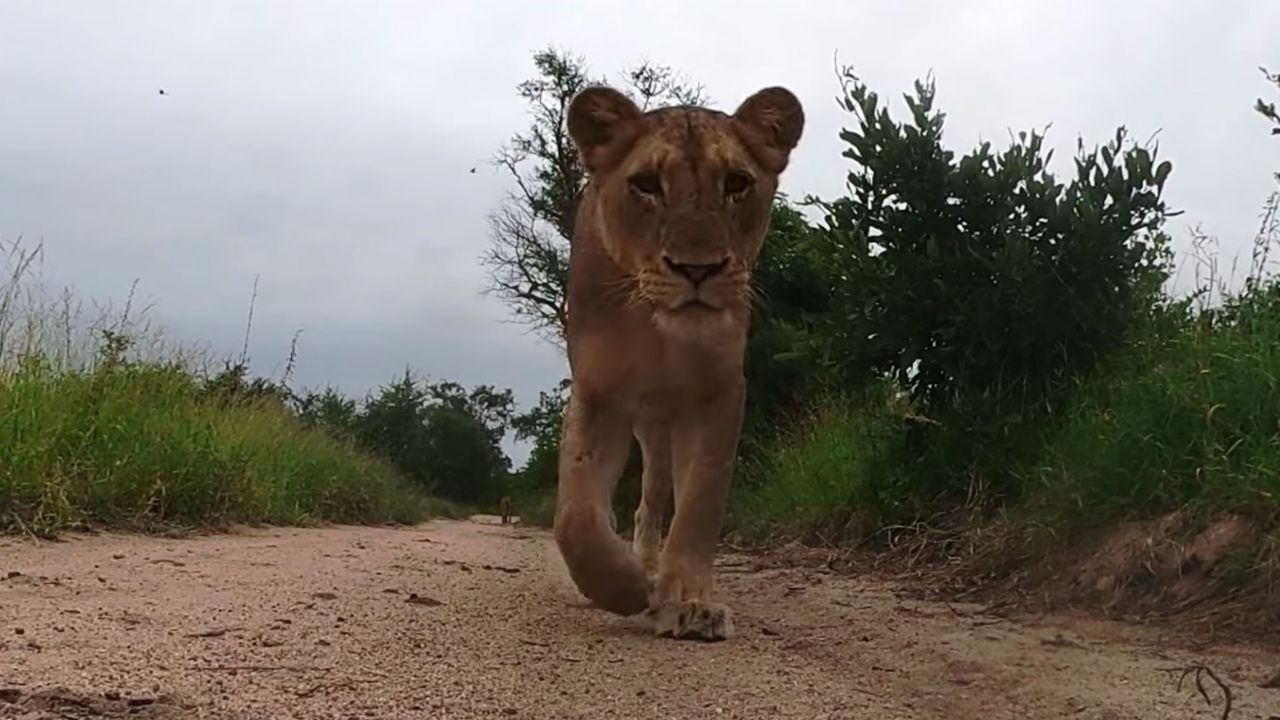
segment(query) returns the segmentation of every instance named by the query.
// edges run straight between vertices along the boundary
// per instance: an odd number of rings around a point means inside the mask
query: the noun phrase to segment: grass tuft
[[[277,398],[229,400],[207,390],[190,354],[164,345],[159,335],[129,303],[119,311],[100,305],[98,315],[86,318],[68,293],[50,300],[38,276],[40,252],[14,243],[0,246],[0,531],[51,535],[65,529],[97,525],[131,529],[257,523],[284,524],[417,522],[432,514],[459,516],[461,509],[430,499],[407,484],[390,465],[358,450],[351,443],[303,425]]]

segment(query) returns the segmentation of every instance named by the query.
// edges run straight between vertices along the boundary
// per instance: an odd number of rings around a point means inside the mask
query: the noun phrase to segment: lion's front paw
[[[697,600],[688,600],[680,602],[665,603],[650,609],[648,613],[653,622],[655,634],[662,637],[708,641],[719,641],[727,639],[733,634],[732,613],[726,605]]]

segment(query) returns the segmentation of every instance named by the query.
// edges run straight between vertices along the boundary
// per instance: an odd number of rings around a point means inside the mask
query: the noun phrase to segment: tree
[[[339,429],[349,420],[361,445],[390,460],[405,476],[424,489],[463,502],[494,502],[505,487],[511,463],[500,446],[508,431],[515,410],[512,391],[482,384],[468,391],[457,383],[446,381],[431,383],[417,380],[407,369],[402,377],[382,387],[377,395],[368,399],[362,411],[355,412],[354,404],[332,391],[307,395],[300,416]]]
[[[440,496],[467,503],[495,502],[504,492],[510,461],[493,441],[489,429],[474,416],[448,404],[439,403],[426,408],[424,412],[424,442],[427,474],[434,479],[434,491]]]
[[[510,423],[517,440],[532,443],[532,448],[527,462],[520,472],[519,481],[525,491],[549,490],[555,487],[557,478],[557,454],[564,408],[567,400],[569,379],[562,379],[554,391],[542,391],[535,406],[525,413],[515,416]]]
[[[603,84],[603,80],[593,80],[583,58],[549,48],[534,54],[535,76],[517,85],[517,91],[531,109],[530,126],[523,132],[515,134],[497,155],[493,163],[512,177],[514,188],[490,216],[491,245],[481,258],[489,273],[487,292],[504,301],[516,322],[528,326],[545,339],[562,345],[566,314],[565,293],[568,265],[568,253],[577,207],[587,176],[566,128],[566,113],[573,96],[589,85]],[[701,86],[694,85],[667,66],[643,62],[623,73],[621,88],[644,109],[666,104],[702,104],[707,101]]]
[[[355,400],[348,398],[331,387],[327,387],[322,391],[306,391],[296,398],[294,405],[298,417],[306,424],[320,427],[341,437],[354,437],[360,415],[360,411]]]
[[[499,390],[490,385],[479,385],[468,392],[460,384],[446,381],[427,385],[426,390],[427,395],[435,404],[444,406],[473,418],[485,431],[492,445],[496,448],[500,446],[510,428],[514,412],[514,395],[510,389]]]
[[[424,490],[432,491],[436,479],[431,472],[433,450],[427,430],[427,394],[407,369],[401,378],[382,387],[377,395],[368,399],[357,424],[360,443],[388,459],[409,479]]]
[[[269,402],[286,407],[291,394],[287,386],[263,377],[250,377],[247,363],[243,361],[237,362],[224,361],[224,368],[219,372],[204,379],[201,385],[201,393],[205,399],[224,404]],[[118,363],[132,341],[127,336],[111,331],[104,331],[104,345],[100,349],[100,359],[107,368]]]

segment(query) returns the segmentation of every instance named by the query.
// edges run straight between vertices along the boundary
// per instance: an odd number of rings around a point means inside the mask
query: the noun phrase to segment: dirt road
[[[1257,686],[1280,662],[1280,653],[1226,646],[1198,653],[1169,648],[1154,631],[1061,617],[1026,622],[997,618],[976,607],[912,602],[882,582],[732,556],[722,558],[722,588],[736,610],[737,637],[726,643],[704,644],[655,639],[639,618],[618,618],[582,605],[547,534],[475,520],[399,529],[342,528],[253,530],[187,539],[79,535],[57,543],[0,538],[0,718],[751,718],[1064,718],[1221,718],[1222,693],[1206,678],[1212,708],[1187,684],[1178,693],[1176,668],[1199,662],[1210,666],[1234,691],[1233,719],[1280,716],[1280,691]]]

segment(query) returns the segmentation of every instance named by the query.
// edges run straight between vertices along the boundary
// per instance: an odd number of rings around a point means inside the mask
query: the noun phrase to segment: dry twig
[[[190,638],[218,638],[232,632],[237,632],[244,629],[240,626],[221,627],[211,628],[186,634],[185,637]]]
[[[299,672],[329,672],[332,668],[320,666],[290,665],[251,665],[225,665],[191,666],[191,670],[210,672],[267,672],[276,671]]]
[[[1208,705],[1212,706],[1213,702],[1206,689],[1203,677],[1208,676],[1223,692],[1225,704],[1219,720],[1227,720],[1232,710],[1233,700],[1233,695],[1228,685],[1210,668],[1204,665],[1197,664],[1182,668],[1172,668],[1167,671],[1180,673],[1176,689],[1181,693],[1184,682],[1189,676],[1194,679],[1196,690]]]

